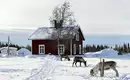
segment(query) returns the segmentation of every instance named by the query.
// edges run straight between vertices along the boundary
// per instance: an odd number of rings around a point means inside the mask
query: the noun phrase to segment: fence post
[[[102,62],[102,58],[100,58],[100,64]]]
[[[105,61],[104,58],[101,64],[101,68],[100,75],[102,78],[104,75],[104,63]]]

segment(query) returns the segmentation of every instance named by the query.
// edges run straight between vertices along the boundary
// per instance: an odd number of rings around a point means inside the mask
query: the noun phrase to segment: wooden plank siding
[[[83,41],[81,37],[79,37],[79,41],[76,41],[76,36],[72,41],[72,52],[74,56],[74,54],[73,45],[76,44],[76,55],[79,55],[79,45],[81,45],[81,54],[83,54],[82,50],[83,46],[82,43],[83,45]]]
[[[35,54],[39,54],[39,49],[38,49],[40,44],[44,44],[45,46],[45,54],[51,53],[55,55],[58,55],[57,40],[32,40],[32,53]],[[71,48],[70,47],[71,43],[70,45],[70,40],[60,40],[60,44],[61,44],[65,45],[65,54],[71,55],[70,54],[70,50]],[[76,54],[79,54],[79,45],[80,43],[82,47],[82,41],[75,41],[75,39],[73,39],[72,42],[72,55],[73,53],[73,44],[76,44]]]
[[[42,44],[46,45],[45,46],[45,54],[50,53],[54,53],[52,54],[57,55],[58,51],[57,50],[57,45],[56,40],[32,40],[32,53],[35,54],[39,54],[39,50],[38,52],[39,49],[39,45]]]

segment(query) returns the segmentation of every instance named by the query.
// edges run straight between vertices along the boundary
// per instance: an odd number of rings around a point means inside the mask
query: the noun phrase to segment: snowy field
[[[82,67],[72,67],[73,58],[72,56],[71,61],[65,61],[67,60],[61,61],[58,59],[60,58],[52,55],[48,55],[44,56],[36,56],[18,57],[1,57],[0,60],[0,80],[130,80],[130,60],[129,58],[130,56],[124,56],[117,58],[105,58],[104,57],[105,61],[113,60],[117,62],[117,69],[119,73],[119,77],[114,76],[116,75],[114,71],[111,70],[105,71],[104,77],[101,78],[99,75],[99,73],[97,76],[93,77],[89,74],[91,68],[92,69],[100,60],[100,58],[96,57],[84,57],[85,60],[87,60],[87,67],[85,67],[82,63]],[[78,63],[77,65],[79,65]]]
[[[0,76],[1,80],[130,80],[130,60],[120,59],[105,59],[106,61],[111,60],[113,60],[117,62],[117,68],[119,72],[119,76],[121,77],[116,77],[115,74],[115,72],[111,70],[107,71],[106,70],[103,78],[101,78],[99,76],[99,74],[95,77],[90,76],[89,72],[91,68],[93,68],[95,64],[99,62],[101,60],[98,58],[84,58],[86,59],[88,63],[86,68],[82,63],[82,67],[72,67],[72,59],[71,57],[71,61],[61,61],[57,60],[57,57],[53,56],[48,56],[44,57],[35,57],[31,58],[25,57],[18,57],[4,58],[0,58]]]

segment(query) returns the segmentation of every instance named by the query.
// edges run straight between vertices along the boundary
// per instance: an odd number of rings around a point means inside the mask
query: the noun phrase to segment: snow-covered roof
[[[18,54],[19,56],[23,56],[32,55],[32,54],[29,50],[25,48],[20,48],[22,49],[18,50]]]
[[[0,48],[0,50],[5,50],[3,49],[7,50],[9,48],[7,47],[4,47]],[[13,47],[9,47],[10,50],[17,50],[17,48]]]
[[[42,28],[38,28],[29,38],[29,40],[33,40],[42,39],[57,39],[58,36],[56,35],[58,34],[55,28],[53,27],[40,27]],[[61,31],[61,32],[60,38],[64,39],[63,38],[65,39],[66,38],[74,38],[75,34],[78,33],[79,27],[63,27]]]

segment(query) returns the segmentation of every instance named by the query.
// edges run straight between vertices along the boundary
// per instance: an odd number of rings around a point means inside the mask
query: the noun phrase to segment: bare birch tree
[[[64,27],[73,26],[75,25],[76,21],[74,18],[74,16],[73,11],[72,13],[70,7],[71,7],[69,2],[65,2],[61,5],[59,5],[55,7],[52,13],[52,15],[49,20],[50,20],[51,25],[55,27],[57,32],[57,44],[58,42],[57,46],[57,48],[60,43],[60,36],[63,36],[62,32],[64,32],[62,28]],[[71,30],[67,30],[66,34],[64,35],[69,35],[71,32]],[[59,54],[58,54],[59,56],[61,55]],[[68,42],[67,40],[66,43]]]
[[[76,20],[75,22],[73,11],[72,13],[70,7],[71,7],[69,2],[65,2],[61,5],[59,5],[55,7],[52,13],[52,16],[50,18],[50,22],[53,27],[54,25],[54,20],[56,20],[58,22],[62,21],[62,26],[59,27],[68,26],[75,25]]]

